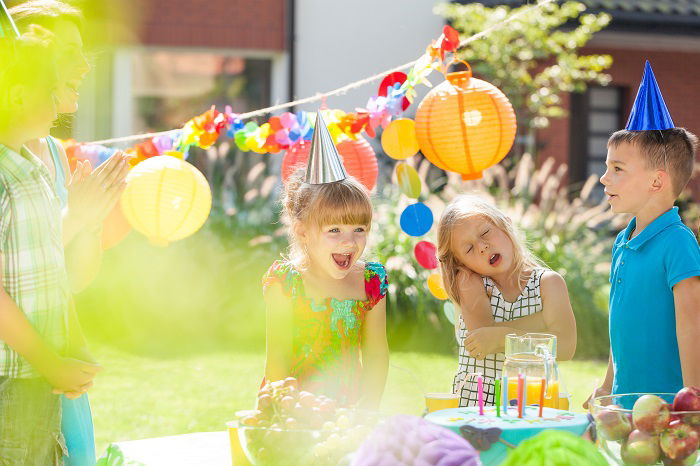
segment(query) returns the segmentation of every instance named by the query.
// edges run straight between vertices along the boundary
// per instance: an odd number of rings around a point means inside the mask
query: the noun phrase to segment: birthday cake
[[[433,412],[426,415],[425,419],[439,425],[447,428],[465,437],[480,453],[481,462],[485,465],[497,465],[504,461],[510,448],[516,447],[523,441],[534,436],[544,430],[552,429],[570,432],[579,436],[584,434],[590,422],[586,414],[577,413],[549,408],[543,408],[542,417],[539,417],[539,407],[533,406],[527,407],[523,417],[518,417],[518,411],[516,407],[509,407],[507,413],[501,412],[498,418],[495,406],[484,407],[484,415],[479,415],[479,407],[452,408]]]

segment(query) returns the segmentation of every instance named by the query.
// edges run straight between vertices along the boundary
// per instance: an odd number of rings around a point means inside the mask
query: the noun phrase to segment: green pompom
[[[594,444],[569,432],[552,430],[542,432],[534,437],[522,442],[518,447],[511,451],[502,466],[536,465],[557,466],[608,466],[608,463],[597,449]]]

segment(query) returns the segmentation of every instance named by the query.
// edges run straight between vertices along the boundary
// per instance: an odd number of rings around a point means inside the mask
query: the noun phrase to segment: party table
[[[103,456],[97,461],[97,466],[217,466],[231,466],[231,454],[228,432],[209,432],[207,433],[195,433],[157,438],[118,442],[110,444]]]

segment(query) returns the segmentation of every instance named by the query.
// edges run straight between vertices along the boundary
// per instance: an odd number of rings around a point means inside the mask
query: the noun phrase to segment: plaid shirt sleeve
[[[9,206],[9,197],[3,184],[0,182],[0,267],[2,264],[2,259],[5,243],[7,238],[7,234],[11,220],[11,210]]]

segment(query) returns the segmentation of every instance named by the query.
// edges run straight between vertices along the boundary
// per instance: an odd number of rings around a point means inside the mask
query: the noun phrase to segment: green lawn
[[[172,359],[137,356],[107,347],[95,347],[93,352],[105,369],[99,376],[90,394],[94,419],[98,457],[110,442],[171,435],[194,432],[224,430],[226,421],[231,419],[235,411],[252,407],[262,373],[264,356],[258,353],[228,352],[216,352]],[[446,355],[403,352],[394,352],[391,356],[391,365],[382,411],[396,413],[420,414],[423,409],[422,391],[450,391],[452,378],[457,363],[456,358]],[[581,410],[581,404],[596,382],[604,376],[605,363],[582,361],[560,363],[562,377],[573,398],[572,409]]]

